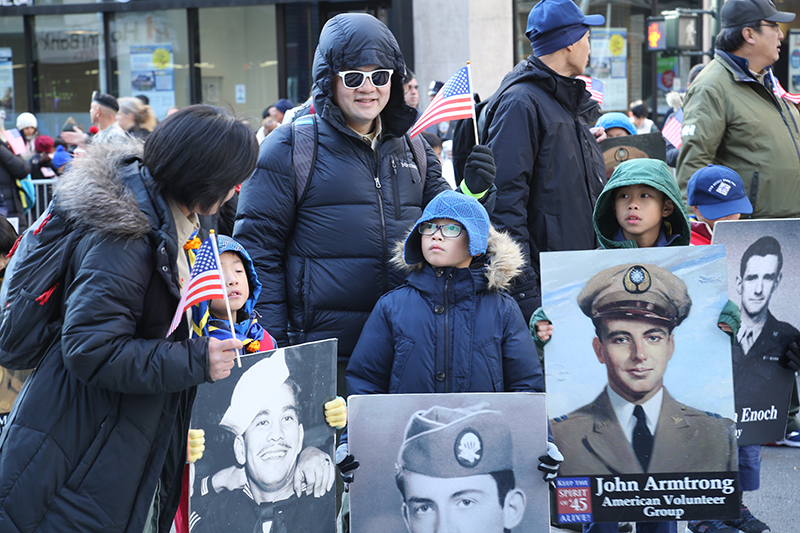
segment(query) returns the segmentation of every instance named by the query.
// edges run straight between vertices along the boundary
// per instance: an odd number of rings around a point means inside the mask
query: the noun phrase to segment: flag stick
[[[215,259],[219,268],[219,273],[222,284],[223,294],[228,317],[228,319],[232,335],[232,338],[236,339],[236,335],[227,293],[225,280],[222,271],[222,267],[217,244],[215,230],[209,230]],[[236,353],[236,357],[237,367],[241,368],[240,352],[237,348]]]
[[[480,142],[478,134],[477,121],[475,110],[474,90],[474,86],[472,81],[471,66],[471,61],[467,61],[467,68],[469,84],[471,94],[472,102],[472,115],[474,132],[475,140],[475,145],[478,145]]]

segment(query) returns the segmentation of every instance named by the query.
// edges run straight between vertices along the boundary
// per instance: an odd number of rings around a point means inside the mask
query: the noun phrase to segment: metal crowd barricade
[[[32,225],[46,209],[52,199],[53,193],[53,186],[57,181],[57,179],[43,179],[39,180],[32,180],[35,188],[36,198],[35,206],[27,213],[28,226]]]

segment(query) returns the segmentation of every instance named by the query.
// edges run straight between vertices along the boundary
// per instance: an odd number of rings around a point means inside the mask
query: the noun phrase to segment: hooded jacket
[[[593,215],[593,224],[601,247],[605,249],[624,248],[638,248],[635,240],[614,240],[621,226],[617,221],[614,206],[615,188],[632,185],[647,185],[665,194],[673,203],[675,207],[672,213],[662,221],[662,230],[670,246],[684,246],[690,244],[691,229],[688,217],[684,209],[679,189],[668,166],[661,161],[648,159],[634,159],[617,166],[597,201]]]
[[[541,302],[539,283],[539,254],[544,251],[587,250],[596,248],[596,242],[591,219],[592,210],[605,182],[605,167],[603,155],[589,127],[598,119],[597,108],[581,80],[558,75],[538,59],[532,56],[516,66],[504,79],[496,110],[488,129],[488,146],[493,150],[497,168],[497,199],[491,218],[496,228],[507,231],[521,245],[528,263],[511,291],[527,318]]]
[[[518,306],[506,291],[524,263],[520,248],[508,235],[490,229],[487,254],[469,268],[436,268],[424,261],[411,266],[405,265],[402,244],[398,245],[394,260],[395,265],[404,265],[409,274],[406,283],[381,297],[369,318],[347,368],[346,381],[349,394],[469,392],[509,392],[516,391],[539,392],[543,390],[542,370],[530,335]]]
[[[685,198],[688,181],[696,171],[710,164],[727,166],[737,172],[742,180],[753,208],[752,218],[788,218],[800,216],[800,114],[792,103],[776,97],[770,87],[760,83],[727,52],[716,50],[714,60],[709,63],[692,83],[685,96],[682,144],[677,162],[678,182]]]
[[[249,353],[274,349],[276,345],[274,340],[257,321],[259,315],[255,310],[255,304],[261,291],[261,284],[258,280],[254,265],[250,256],[241,244],[231,238],[220,234],[217,238],[219,255],[228,252],[237,254],[245,267],[248,281],[249,296],[242,308],[238,309],[232,315],[236,337],[244,343],[245,351]],[[212,316],[209,311],[209,300],[196,304],[192,309],[193,326],[198,335],[213,337],[222,340],[232,338],[230,325],[227,320]]]
[[[64,322],[61,334],[26,381],[6,427],[0,455],[0,532],[95,531],[141,533],[158,485],[161,531],[168,531],[176,512],[186,454],[186,436],[195,386],[208,380],[208,338],[189,339],[185,323],[165,343],[165,337],[180,297],[177,256],[181,249],[168,203],[158,194],[149,172],[138,163],[141,144],[94,145],[58,182],[54,204],[68,221],[87,231],[73,251],[67,272],[62,310]]]
[[[250,252],[263,288],[256,307],[264,327],[274,335],[278,342],[295,344],[337,337],[340,361],[348,359],[365,322],[380,296],[403,282],[403,274],[390,266],[390,243],[402,238],[421,213],[423,206],[438,193],[450,187],[441,176],[441,166],[434,152],[426,146],[427,176],[421,177],[405,134],[415,121],[416,111],[405,104],[403,90],[404,61],[395,38],[384,24],[366,13],[336,16],[323,27],[314,61],[313,105],[318,115],[318,152],[305,197],[296,206],[294,169],[292,163],[292,127],[278,127],[262,142],[256,170],[242,188],[233,236]],[[338,71],[370,65],[393,69],[389,101],[380,115],[382,134],[373,147],[346,125],[341,109],[332,100],[332,87]]]

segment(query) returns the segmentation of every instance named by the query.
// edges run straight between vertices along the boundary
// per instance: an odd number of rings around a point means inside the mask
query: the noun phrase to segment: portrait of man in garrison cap
[[[429,533],[446,531],[450,533],[543,533],[548,531],[547,486],[536,474],[537,456],[547,437],[544,394],[508,393],[500,395],[488,393],[461,393],[457,394],[384,395],[351,397],[349,405],[349,442],[361,465],[350,488],[351,526],[352,533],[365,533],[379,530],[383,533]]]
[[[717,413],[677,399],[665,384],[674,357],[694,357],[696,372],[702,372],[704,354],[695,346],[682,344],[676,339],[678,331],[693,319],[694,301],[685,281],[669,269],[654,262],[626,262],[595,271],[586,282],[576,284],[577,295],[574,300],[584,319],[577,318],[572,330],[591,327],[591,349],[587,344],[587,335],[582,336],[583,352],[590,348],[594,361],[590,371],[605,378],[591,401],[551,415],[552,436],[565,457],[560,470],[560,476],[652,473],[721,472],[736,470],[736,444],[733,422]],[[571,325],[552,318],[554,326],[553,341],[562,331],[568,337]],[[699,311],[708,315],[704,320],[715,323],[721,308]],[[730,340],[727,340],[727,359],[720,359],[730,377]],[[561,381],[574,391],[585,384],[564,379],[562,374]],[[568,359],[548,368],[549,355],[547,344],[545,368],[556,372]],[[723,270],[720,279],[710,278],[705,282],[719,284],[724,291]],[[651,250],[635,250],[639,258],[646,259]],[[546,378],[551,393],[552,372]],[[716,340],[724,344],[726,340],[723,333]],[[707,395],[720,395],[707,387]],[[709,306],[704,293],[702,304]],[[664,255],[663,250],[654,250],[657,255]],[[679,263],[674,268],[679,271],[683,265]],[[732,392],[722,387],[723,394]]]

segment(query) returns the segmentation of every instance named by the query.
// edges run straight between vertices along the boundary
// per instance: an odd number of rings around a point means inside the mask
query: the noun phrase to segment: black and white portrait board
[[[361,463],[350,486],[351,532],[356,533],[420,533],[451,530],[466,533],[502,533],[504,528],[513,532],[544,533],[549,531],[548,486],[537,469],[539,456],[546,452],[547,436],[545,395],[540,393],[460,393],[351,396],[348,402],[348,434],[350,451]]]
[[[333,533],[335,529],[334,450],[335,430],[325,423],[323,404],[335,397],[336,340],[327,340],[241,356],[242,367],[234,366],[228,378],[200,386],[193,407],[191,428],[205,430],[205,453],[193,466],[191,479],[191,532],[216,533],[266,531],[270,533],[289,533],[296,532]]]
[[[800,314],[797,303],[800,299],[800,220],[747,220],[721,222],[715,225],[712,243],[726,245],[729,295],[740,308],[742,323],[733,352],[733,364],[738,442],[743,445],[773,442],[783,438],[788,414],[789,402],[795,374],[780,363],[788,344],[793,341],[800,342]]]
[[[738,460],[735,436],[730,337],[716,325],[728,300],[724,246],[707,246],[541,253],[543,308],[555,330],[543,354],[552,434],[564,457],[557,482],[560,522],[653,521],[736,517],[739,509],[736,493]]]

